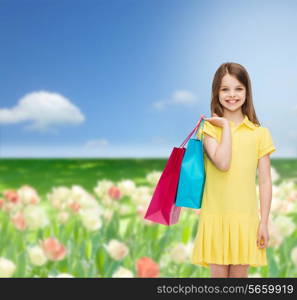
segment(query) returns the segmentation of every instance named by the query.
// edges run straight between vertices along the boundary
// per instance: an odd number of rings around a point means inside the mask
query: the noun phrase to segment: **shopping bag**
[[[169,226],[170,225],[176,224],[179,218],[181,207],[175,207],[175,200],[176,192],[181,164],[185,149],[174,147],[158,182],[152,197],[151,201],[144,218],[151,221],[165,225]]]
[[[175,205],[178,183],[182,161],[186,150],[184,146],[192,135],[198,128],[202,119],[202,116],[198,124],[192,131],[181,145],[180,147],[174,147],[157,184],[152,197],[144,218],[153,222],[169,226],[177,223],[179,219],[181,208]]]
[[[192,208],[196,209],[200,209],[202,201],[205,182],[204,152],[203,149],[203,137],[202,140],[196,139],[190,139],[187,146],[182,162],[176,199],[176,206]],[[198,126],[197,131],[204,126],[204,120],[202,120],[199,127]]]

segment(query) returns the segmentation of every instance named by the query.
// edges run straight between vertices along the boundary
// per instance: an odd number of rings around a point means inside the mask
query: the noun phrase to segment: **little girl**
[[[261,127],[256,115],[253,104],[250,79],[246,70],[242,65],[235,63],[224,63],[218,69],[215,74],[212,85],[211,118],[205,118],[204,126],[198,130],[198,138],[204,135],[205,163],[206,177],[198,230],[194,245],[191,259],[192,263],[206,267],[210,267],[211,277],[247,277],[249,265],[254,266],[262,266],[267,265],[266,248],[269,240],[268,221],[272,195],[272,187],[270,169],[270,154],[276,150],[268,128]],[[256,174],[258,168],[259,189],[261,208],[258,206],[256,190]]]

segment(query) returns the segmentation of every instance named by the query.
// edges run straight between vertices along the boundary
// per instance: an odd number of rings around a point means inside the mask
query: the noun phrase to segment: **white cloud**
[[[163,101],[157,101],[153,103],[153,108],[157,110],[162,110],[166,107],[167,101],[165,100]]]
[[[194,104],[197,102],[194,94],[186,90],[178,90],[174,92],[172,96],[172,101],[170,102],[177,104],[186,104],[184,105],[190,104]]]
[[[51,131],[53,132],[55,126],[64,125],[73,125],[82,123],[85,119],[79,108],[72,103],[71,101],[60,94],[56,93],[52,93],[45,91],[39,91],[30,93],[21,98],[16,106],[9,108],[0,108],[0,124],[14,124],[29,121],[29,125],[25,129],[42,132]]]
[[[174,91],[169,99],[170,100],[164,100],[156,101],[152,103],[153,108],[157,110],[163,110],[167,107],[171,105],[172,105],[192,106],[198,103],[198,99],[197,98],[192,92],[185,90],[177,90],[175,91]]]
[[[107,147],[109,143],[106,139],[93,139],[95,140],[90,140],[86,142],[85,147],[88,148],[98,148],[98,149]]]

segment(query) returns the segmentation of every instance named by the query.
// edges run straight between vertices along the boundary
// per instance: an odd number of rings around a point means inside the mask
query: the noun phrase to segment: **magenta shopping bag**
[[[195,131],[199,126],[201,121],[204,116],[202,115],[196,127],[192,131],[181,145],[180,147],[174,147],[172,152],[168,160],[160,178],[157,184],[151,200],[144,218],[151,221],[165,225],[169,226],[177,223],[180,215],[181,207],[177,207],[175,204],[177,190],[182,162],[185,150],[184,146]]]
[[[169,158],[162,174],[156,187],[148,209],[144,218],[151,221],[162,224],[167,225],[172,225],[178,222],[181,207],[175,206],[176,187],[177,188],[181,164],[185,150],[184,148],[177,148],[175,146]]]

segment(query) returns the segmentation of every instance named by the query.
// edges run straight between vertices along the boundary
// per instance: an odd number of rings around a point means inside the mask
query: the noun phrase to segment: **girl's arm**
[[[211,120],[216,118],[213,118],[209,119],[214,125],[222,126],[222,131],[221,142],[219,143],[213,138],[205,134],[204,145],[208,156],[218,169],[222,171],[228,171],[231,163],[232,150],[231,146],[232,144],[231,137],[231,133],[230,126],[227,120],[222,120],[225,118],[217,118],[218,119],[223,119],[218,122],[217,120]]]
[[[260,197],[261,213],[261,223],[266,224],[267,226],[268,222],[269,214],[271,205],[272,197],[272,188],[271,175],[270,158],[268,154],[259,159],[258,164],[258,170],[259,192]]]
[[[259,189],[261,210],[261,219],[259,224],[257,240],[257,244],[260,249],[268,247],[269,235],[268,229],[269,213],[271,205],[272,195],[272,184],[271,180],[270,161],[269,154],[268,154],[259,159],[258,164],[258,171]]]

